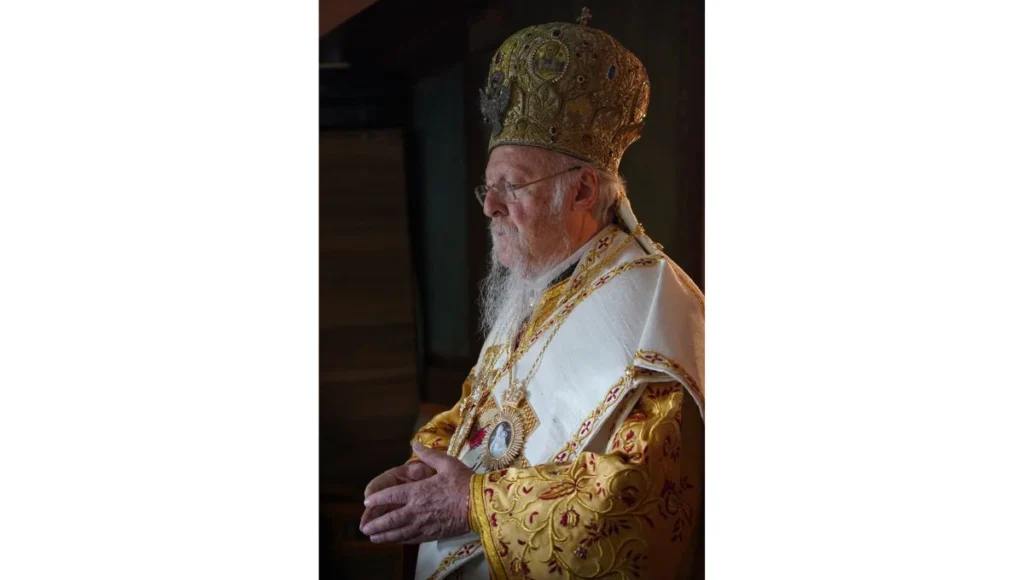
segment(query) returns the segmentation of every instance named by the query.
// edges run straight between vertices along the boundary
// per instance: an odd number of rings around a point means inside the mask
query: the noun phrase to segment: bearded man
[[[487,337],[476,365],[465,380],[460,401],[450,410],[435,417],[413,437],[413,458],[375,478],[367,487],[361,530],[374,542],[420,543],[415,578],[604,577],[675,578],[692,556],[692,538],[703,497],[703,295],[690,279],[644,232],[632,212],[617,167],[626,148],[640,136],[649,100],[649,79],[641,62],[608,34],[587,26],[587,11],[576,24],[553,23],[526,28],[506,40],[492,58],[487,89],[481,92],[482,110],[492,128],[485,182],[474,191],[491,223],[492,249],[490,270],[482,289],[482,325]]]

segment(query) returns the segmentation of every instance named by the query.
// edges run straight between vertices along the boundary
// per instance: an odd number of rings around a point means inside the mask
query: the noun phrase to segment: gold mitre
[[[576,24],[556,22],[528,27],[509,37],[494,54],[491,62],[486,90],[481,90],[481,109],[491,128],[488,151],[505,144],[519,144],[546,148],[578,158],[615,174],[627,147],[639,138],[648,107],[650,88],[646,70],[638,58],[607,33],[588,26],[589,10],[585,9]]]

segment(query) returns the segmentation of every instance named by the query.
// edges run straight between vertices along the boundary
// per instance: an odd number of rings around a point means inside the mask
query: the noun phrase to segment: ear
[[[596,173],[592,168],[584,167],[579,172],[579,179],[575,195],[573,199],[572,208],[576,211],[580,211],[589,213],[597,202],[599,193],[599,181]]]

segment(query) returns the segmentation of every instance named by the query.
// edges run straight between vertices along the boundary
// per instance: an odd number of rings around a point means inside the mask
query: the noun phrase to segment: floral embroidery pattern
[[[649,577],[652,570],[672,570],[680,549],[671,547],[687,541],[693,528],[693,512],[689,503],[697,499],[697,491],[679,461],[681,444],[681,406],[684,398],[682,384],[675,382],[649,384],[620,429],[612,437],[606,455],[585,452],[570,463],[551,463],[527,469],[509,469],[473,477],[471,513],[493,573],[497,578],[530,578],[566,576],[636,578]]]
[[[466,400],[465,394],[468,388],[472,383],[474,375],[472,370],[463,385],[464,396],[461,401],[452,408],[434,417],[415,434],[411,441],[417,442],[429,449],[443,449],[447,447],[461,420],[462,414],[462,401]],[[411,455],[408,461],[417,460],[416,455]]]
[[[478,390],[486,400],[470,414],[474,420],[494,405],[493,398],[489,396],[500,381],[510,373],[513,366],[529,351],[539,338],[549,332],[555,333],[577,306],[596,291],[621,274],[635,268],[656,265],[664,260],[664,255],[645,256],[626,262],[606,271],[607,265],[634,243],[634,237],[613,226],[609,226],[600,236],[597,243],[581,261],[575,274],[569,279],[566,291],[566,298],[550,317],[541,324],[533,325],[530,336],[524,336],[517,348],[499,366],[500,354],[508,351],[508,344],[494,345],[487,348],[480,366],[481,370],[471,382],[474,390]],[[472,405],[468,397],[464,396],[460,404],[459,422],[448,441],[448,454],[458,456],[461,448],[474,425],[460,425],[467,420],[466,413]]]
[[[484,550],[494,577],[605,576],[642,579],[652,570],[672,567],[672,543],[686,543],[693,528],[692,502],[699,499],[699,491],[682,470],[680,431],[683,386],[676,382],[648,383],[633,408],[615,411],[623,423],[610,440],[605,455],[581,451],[609,411],[616,410],[637,379],[670,378],[654,369],[665,369],[693,384],[692,378],[677,364],[656,352],[638,352],[635,366],[628,367],[626,375],[611,387],[599,407],[584,419],[569,442],[550,463],[531,467],[524,459],[503,470],[473,476],[471,498],[473,529],[482,535],[480,541],[466,544],[445,558],[431,579],[446,575],[456,565]],[[602,233],[573,276],[558,291],[564,294],[557,307],[536,320],[514,353],[506,344],[487,347],[478,373],[474,368],[463,388],[463,404],[434,418],[415,438],[450,442],[455,429],[468,417],[464,414],[468,392],[476,384],[485,397],[477,399],[481,411],[493,406],[492,389],[546,332],[555,332],[581,302],[625,271],[660,264],[665,258],[661,253],[630,260],[609,269],[607,265],[635,242],[634,237],[614,227]]]

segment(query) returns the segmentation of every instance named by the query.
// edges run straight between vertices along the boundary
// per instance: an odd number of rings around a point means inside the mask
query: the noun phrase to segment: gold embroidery
[[[503,394],[503,406],[495,416],[485,438],[487,442],[483,464],[488,471],[504,468],[512,464],[524,447],[527,438],[537,426],[538,420],[534,411],[527,399],[526,384],[531,380],[539,362],[538,358],[525,380],[513,380]],[[547,347],[546,343],[541,355]]]
[[[472,541],[465,544],[455,551],[448,555],[440,562],[438,567],[428,580],[436,580],[442,577],[447,570],[456,564],[469,558],[478,553],[481,546],[480,541]]]
[[[462,408],[466,399],[466,395],[452,408],[435,416],[413,436],[412,441],[417,442],[429,449],[443,449],[450,444],[451,439],[459,426],[462,415]],[[412,454],[406,462],[418,460],[416,455]],[[466,381],[467,384],[472,382],[473,375],[472,371]],[[464,384],[464,394],[467,389]]]
[[[526,401],[521,408],[524,431],[526,438],[533,433],[539,424],[539,420],[531,405]]]
[[[653,378],[664,375],[659,371],[642,367],[634,367],[634,376],[636,379]]]
[[[478,416],[482,416],[489,411],[498,408],[492,396],[487,396],[484,402],[481,406],[478,412]]]
[[[598,289],[622,273],[634,268],[654,265],[663,260],[665,256],[646,256],[620,265],[601,275],[607,265],[635,241],[615,226],[609,226],[600,236],[568,282],[565,297],[561,299],[555,313],[539,326],[530,337],[524,337],[514,351],[510,348],[511,342],[501,346],[491,346],[485,353],[484,369],[474,386],[472,395],[463,404],[464,411],[461,421],[448,446],[448,455],[457,456],[468,438],[475,420],[481,414],[478,406],[486,395],[492,393],[499,380],[510,374],[514,366],[532,347],[542,335],[549,334],[523,383],[528,383],[538,367],[546,350],[562,325],[575,308]],[[492,368],[503,346],[508,355],[499,370]],[[613,244],[617,240],[622,240],[618,245]]]
[[[522,450],[524,445],[526,436],[522,419],[516,409],[511,407],[506,407],[497,413],[484,438],[485,446],[483,464],[487,472],[505,468],[512,464]]]
[[[510,373],[513,365],[533,344],[540,336],[551,330],[546,342],[535,360],[534,366],[527,376],[531,376],[542,359],[544,352],[561,326],[577,306],[599,289],[622,273],[638,267],[647,267],[658,264],[665,258],[662,254],[654,256],[646,256],[623,263],[595,279],[590,285],[583,288],[563,304],[554,315],[541,325],[529,341],[521,341],[520,348],[508,358],[497,373],[487,372],[489,378],[495,375],[494,382],[481,386],[481,391],[492,392],[496,383]],[[448,454],[456,456],[468,437],[476,412],[472,410],[469,417],[464,417],[448,449]],[[570,290],[574,284],[570,281]],[[633,238],[627,238],[629,243]]]
[[[472,508],[470,516],[474,523],[472,527],[480,536],[481,543],[488,563],[497,563],[501,560],[493,541],[493,535],[486,533],[489,523],[488,523],[484,501],[484,485],[486,478],[486,474],[476,474],[471,477],[470,487],[471,491],[470,496]],[[496,566],[488,566],[494,571],[503,571],[500,565]]]
[[[671,371],[683,378],[690,387],[696,392],[701,392],[697,383],[687,371],[683,367],[666,356],[654,351],[638,350],[637,355],[637,359],[663,371]]]
[[[598,419],[617,403],[627,391],[629,384],[633,379],[634,368],[630,366],[626,370],[625,374],[614,384],[610,388],[602,402],[581,424],[561,451],[554,455],[553,462],[558,463],[566,463],[572,460],[583,446],[585,439],[592,435],[597,425]]]
[[[679,545],[685,543],[693,525],[693,511],[689,502],[700,497],[680,462],[682,389],[678,382],[649,385],[622,426],[612,437],[607,454],[583,453],[572,464],[547,464],[527,469],[511,469],[475,476],[471,494],[473,516],[493,575],[498,578],[543,576],[645,578],[656,570],[668,576],[679,561]]]
[[[586,296],[579,295],[603,270],[608,264],[622,253],[632,243],[633,238],[614,226],[609,226],[598,238],[592,249],[584,256],[573,275],[558,290],[558,300],[552,308],[553,312],[564,313],[563,320]],[[516,348],[507,359],[498,372],[499,379],[511,369],[530,349],[543,334],[552,327],[553,316],[548,314],[542,317],[538,317],[528,333],[525,333]],[[567,312],[565,308],[571,303],[572,305]],[[621,242],[616,245],[616,240]]]
[[[595,279],[591,285],[581,290],[564,304],[553,316],[540,326],[536,334],[532,337],[531,342],[524,342],[524,346],[527,350],[537,338],[551,328],[564,322],[576,307],[600,288],[619,275],[634,268],[656,265],[663,260],[664,256],[646,256],[622,264]],[[505,367],[501,372],[506,372]]]
[[[537,327],[542,323],[554,312],[560,301],[564,292],[568,287],[569,278],[546,290],[540,299],[537,307],[531,316],[522,333],[521,340],[525,340],[532,336],[536,333]]]

